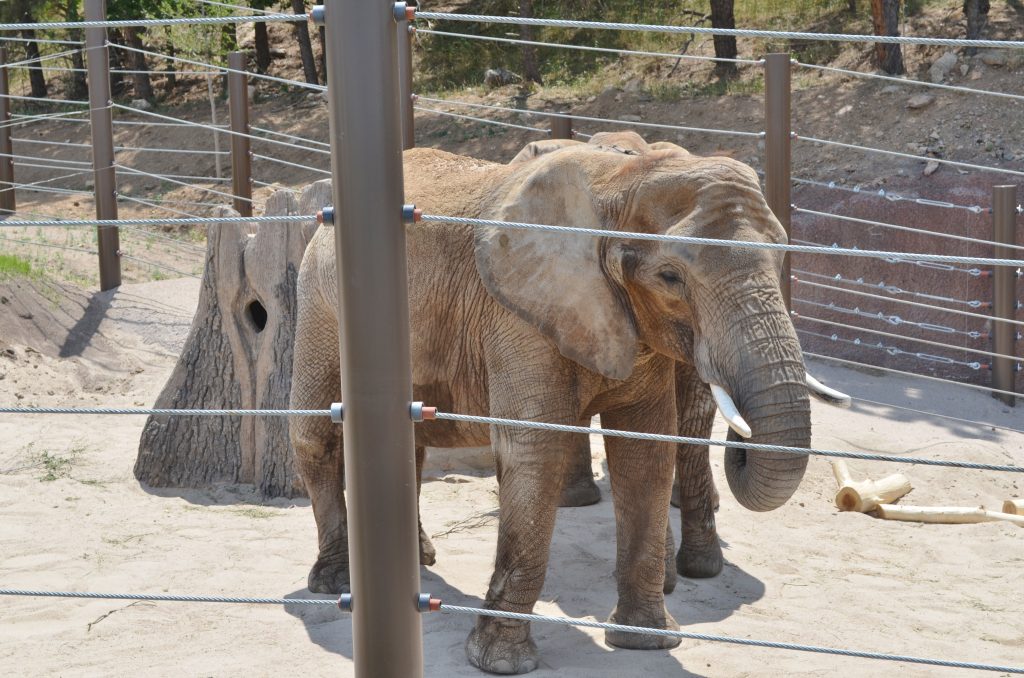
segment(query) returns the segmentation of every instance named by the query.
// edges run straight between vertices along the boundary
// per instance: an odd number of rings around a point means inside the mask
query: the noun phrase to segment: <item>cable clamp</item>
[[[318,224],[334,225],[334,210],[333,206],[326,206],[316,213],[316,220]]]
[[[404,223],[409,224],[421,221],[422,214],[422,210],[418,209],[414,204],[405,204],[402,208],[402,219]]]
[[[344,418],[344,408],[343,403],[331,403],[330,412],[331,419],[333,423],[342,423]]]
[[[396,22],[407,21],[412,21],[415,19],[416,7],[403,2],[395,2],[393,6],[393,15]]]
[[[340,610],[347,612],[352,612],[353,608],[353,602],[351,593],[342,593],[337,601],[337,605]]]
[[[417,601],[417,608],[419,612],[432,612],[439,611],[441,606],[441,599],[432,597],[429,593],[419,593]]]
[[[424,406],[424,402],[416,401],[411,403],[410,404],[410,416],[413,422],[421,422],[425,420],[433,420],[436,418],[437,408],[435,407]]]
[[[324,5],[314,5],[308,15],[310,21],[312,21],[315,25],[320,26],[324,25],[325,21],[325,9]]]

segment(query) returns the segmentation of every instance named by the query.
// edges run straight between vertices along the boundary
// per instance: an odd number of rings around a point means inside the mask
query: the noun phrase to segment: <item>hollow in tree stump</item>
[[[197,311],[177,365],[155,403],[155,408],[242,409],[288,409],[296,312],[296,282],[302,256],[317,224],[298,221],[285,223],[249,224],[224,224],[209,227],[206,260]],[[292,457],[286,417],[218,417],[150,416],[143,430],[134,470],[137,479],[152,487],[201,488],[223,483],[254,484],[265,497],[305,495]],[[278,190],[267,202],[265,215],[312,214],[330,202],[330,183],[323,180],[307,188],[298,200],[290,193]],[[236,214],[224,207],[224,214]]]

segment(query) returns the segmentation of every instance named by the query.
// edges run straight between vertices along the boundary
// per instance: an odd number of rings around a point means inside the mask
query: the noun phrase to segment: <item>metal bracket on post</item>
[[[405,204],[402,209],[402,219],[404,223],[409,224],[419,222],[422,217],[422,210],[417,208],[412,204]]]
[[[344,417],[344,408],[343,403],[337,402],[335,403],[331,403],[330,410],[330,416],[333,423],[343,423]]]
[[[324,13],[325,15],[325,9],[323,5],[314,5],[309,12],[309,20],[318,26],[323,26],[325,22]]]
[[[428,593],[419,593],[417,600],[417,607],[420,612],[432,612],[440,610],[442,602],[440,598],[434,598]]]
[[[411,21],[415,19],[416,9],[416,5],[410,5],[405,2],[395,2],[393,5],[393,15],[396,22]]]
[[[252,216],[252,169],[249,134],[248,78],[245,73],[246,61],[244,52],[231,52],[228,56],[228,68],[229,111],[231,130],[231,156],[233,207],[241,216]]]
[[[348,612],[352,612],[353,608],[353,599],[351,593],[344,593],[340,595],[337,604],[338,608],[343,611]]]
[[[334,208],[331,206],[326,206],[316,213],[316,219],[318,224],[334,225]]]
[[[1007,356],[1016,355],[1013,326],[1008,321],[1014,321],[1019,304],[1016,300],[1016,277],[1014,269],[1004,266],[996,266],[993,272],[993,321],[992,326],[993,352]],[[1016,243],[1015,231],[1016,221],[1017,187],[1013,185],[993,186],[992,200],[993,210],[993,242],[1000,243],[993,247],[994,258],[1011,258],[1015,255],[1012,249]],[[1002,391],[1015,391],[1015,360],[1004,357],[994,357],[992,368],[992,387]],[[993,393],[994,397],[1011,406],[1015,405],[1016,398],[1010,395]]]
[[[436,419],[437,407],[424,406],[424,402],[416,401],[411,403],[410,404],[410,416],[413,421],[418,423],[427,420],[432,420]]]
[[[91,138],[93,152],[94,186],[97,220],[114,220],[118,219],[111,111],[111,97],[109,71],[109,58],[106,29],[101,27],[87,27],[85,31],[86,45]],[[100,275],[100,289],[105,291],[120,286],[121,278],[119,232],[116,226],[98,226],[97,233]],[[85,0],[84,7],[85,21],[100,22],[106,20],[106,0]]]
[[[9,92],[9,82],[7,64],[8,56],[6,48],[0,47],[0,153],[4,154],[0,158],[0,211],[7,215],[15,214],[16,210],[16,199],[14,185],[14,163],[11,136],[10,120],[11,120]]]
[[[789,54],[776,53],[765,56],[765,190],[767,203],[785,230],[788,242],[791,229],[791,149],[793,135],[791,129],[791,60]],[[783,268],[780,283],[787,309],[791,307],[790,272],[790,256],[787,252],[784,258]]]

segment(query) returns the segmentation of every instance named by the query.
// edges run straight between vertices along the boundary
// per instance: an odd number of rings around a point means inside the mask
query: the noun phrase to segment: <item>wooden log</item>
[[[884,519],[928,523],[951,524],[965,524],[998,521],[1006,521],[1024,528],[1024,517],[1007,513],[986,510],[982,507],[973,508],[967,507],[922,507],[900,506],[882,504],[877,507],[878,516]]]
[[[881,504],[888,504],[912,491],[912,486],[908,478],[902,474],[894,474],[878,480],[849,481],[840,488],[835,497],[835,504],[840,510],[847,511],[865,512],[873,510]]]
[[[1024,516],[1024,499],[1011,499],[1005,501],[1002,508],[1002,512],[1007,514]]]
[[[298,270],[306,246],[317,224],[298,221],[268,224],[258,228],[251,224],[225,224],[209,227],[206,260],[197,311],[177,365],[154,405],[158,408],[288,409],[289,403]],[[304,489],[295,468],[285,417],[182,417],[150,416],[143,430],[134,470],[136,478],[152,487],[206,487],[219,483],[251,483],[266,497],[303,495]],[[329,181],[322,181],[307,188],[298,200],[285,190],[274,193],[267,202],[266,215],[312,214],[331,202]]]

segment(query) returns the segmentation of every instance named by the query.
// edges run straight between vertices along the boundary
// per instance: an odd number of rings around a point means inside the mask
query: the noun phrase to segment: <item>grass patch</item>
[[[65,456],[43,452],[38,456],[38,461],[44,473],[38,479],[43,482],[51,482],[63,478],[70,477],[73,464],[73,459],[69,456]]]
[[[30,260],[11,254],[0,253],[0,279],[30,277],[34,274]]]
[[[250,507],[246,508],[240,508],[232,509],[231,512],[237,515],[252,519],[267,519],[278,516],[280,514],[263,507]]]

